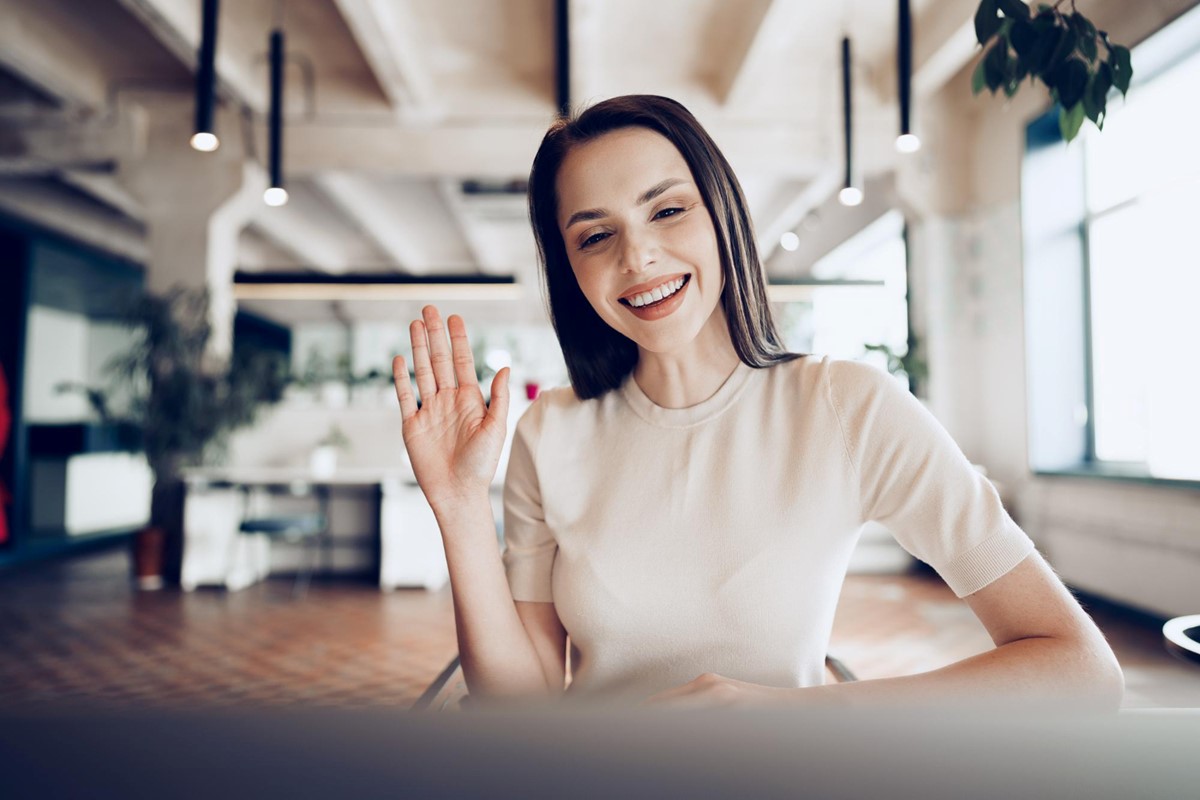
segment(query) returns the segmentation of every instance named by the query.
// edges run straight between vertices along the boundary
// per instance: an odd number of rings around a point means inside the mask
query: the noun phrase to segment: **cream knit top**
[[[848,563],[865,520],[884,524],[907,551],[934,568],[959,598],[975,592],[1011,570],[1036,548],[1005,510],[993,485],[974,469],[945,429],[899,382],[875,367],[852,361],[808,356],[763,369],[739,364],[713,396],[694,406],[674,410],[655,405],[629,376],[618,390],[581,402],[567,386],[546,391],[522,414],[516,426],[504,484],[504,567],[514,600],[552,602],[569,636],[573,678],[568,695],[642,697],[689,681],[706,671],[778,688],[821,685],[834,614]]]

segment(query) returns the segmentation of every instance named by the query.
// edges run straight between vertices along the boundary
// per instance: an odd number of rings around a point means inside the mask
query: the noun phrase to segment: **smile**
[[[664,301],[681,290],[690,279],[690,274],[667,281],[650,290],[618,299],[622,304],[636,308],[651,306]]]

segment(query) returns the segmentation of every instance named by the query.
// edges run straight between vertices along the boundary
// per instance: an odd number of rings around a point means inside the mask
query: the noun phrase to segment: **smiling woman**
[[[576,119],[557,121],[546,135],[533,164],[530,179],[530,214],[544,267],[552,317],[576,395],[583,401],[618,387],[637,365],[639,384],[646,388],[669,363],[714,366],[695,398],[667,398],[651,387],[650,396],[683,406],[708,396],[739,361],[758,368],[799,357],[786,351],[769,312],[764,279],[745,198],[730,165],[711,138],[683,106],[665,97],[637,95],[613,98],[590,108]],[[676,303],[638,313],[619,301],[624,295],[643,293],[678,277],[686,282]],[[677,347],[682,343],[710,357],[697,359]]]
[[[554,323],[572,384],[543,392],[516,423],[504,488],[504,552],[497,554],[487,492],[506,436],[508,370],[496,374],[490,407],[482,401],[463,320],[427,306],[411,329],[416,380],[423,402],[417,410],[403,356],[394,365],[406,449],[442,532],[450,572],[463,674],[476,702],[561,698],[607,702],[614,698],[685,705],[921,702],[1055,702],[1112,710],[1120,703],[1121,673],[1102,635],[1005,510],[993,485],[974,468],[935,418],[888,374],[862,363],[786,352],[775,333],[743,193],[719,149],[685,108],[666,97],[630,96],[608,100],[549,129],[531,171],[530,206]],[[907,551],[934,567],[990,631],[998,649],[929,674],[824,686],[824,662],[841,585],[862,527],[870,519],[884,524]]]

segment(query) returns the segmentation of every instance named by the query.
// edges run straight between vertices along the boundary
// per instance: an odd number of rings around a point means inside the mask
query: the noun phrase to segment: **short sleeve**
[[[830,398],[837,413],[849,459],[859,481],[863,521],[874,520],[887,527],[903,548],[935,569],[959,599],[973,593],[1010,571],[1035,549],[1035,544],[1007,513],[993,484],[973,467],[948,432],[925,407],[891,376],[874,366],[852,361],[832,360],[827,374]]]
[[[537,467],[537,455],[546,403],[536,401],[522,414],[515,427],[503,490],[504,548],[502,559],[513,600],[553,602],[551,582],[552,569],[558,545],[544,519]]]

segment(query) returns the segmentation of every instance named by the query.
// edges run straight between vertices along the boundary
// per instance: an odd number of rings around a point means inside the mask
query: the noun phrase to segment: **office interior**
[[[893,0],[0,0],[0,706],[411,709],[458,655],[451,587],[439,527],[417,483],[402,438],[391,357],[403,353],[411,365],[408,324],[430,303],[466,321],[482,387],[509,367],[512,400],[507,441],[490,495],[503,548],[503,478],[514,426],[541,391],[570,383],[548,316],[527,212],[527,177],[540,138],[562,107],[579,108],[622,93],[663,94],[685,103],[723,150],[737,173],[752,214],[774,319],[789,350],[868,362],[902,382],[948,431],[1098,625],[1121,661],[1126,683],[1123,710],[1200,708],[1199,617],[1165,637],[1167,623],[1200,614],[1200,378],[1194,368],[1200,268],[1189,231],[1200,214],[1200,6],[1192,0],[1079,0],[1071,5],[1131,51],[1133,77],[1126,93],[1112,89],[1102,130],[1089,119],[1065,142],[1057,107],[1040,82],[1023,80],[1013,93],[971,90],[984,54],[976,39],[977,0],[912,0],[906,41]],[[925,672],[993,648],[984,628],[938,577],[876,525],[865,526],[847,574],[830,650],[859,680]],[[171,314],[188,314],[208,335],[193,351],[196,388],[146,428],[149,376],[132,360],[152,311],[144,299],[182,296]],[[155,436],[201,437],[199,445],[168,464],[147,454]],[[230,412],[228,395],[240,386],[262,392]],[[206,438],[205,414],[229,423],[229,435]],[[179,310],[203,291],[204,307]]]

